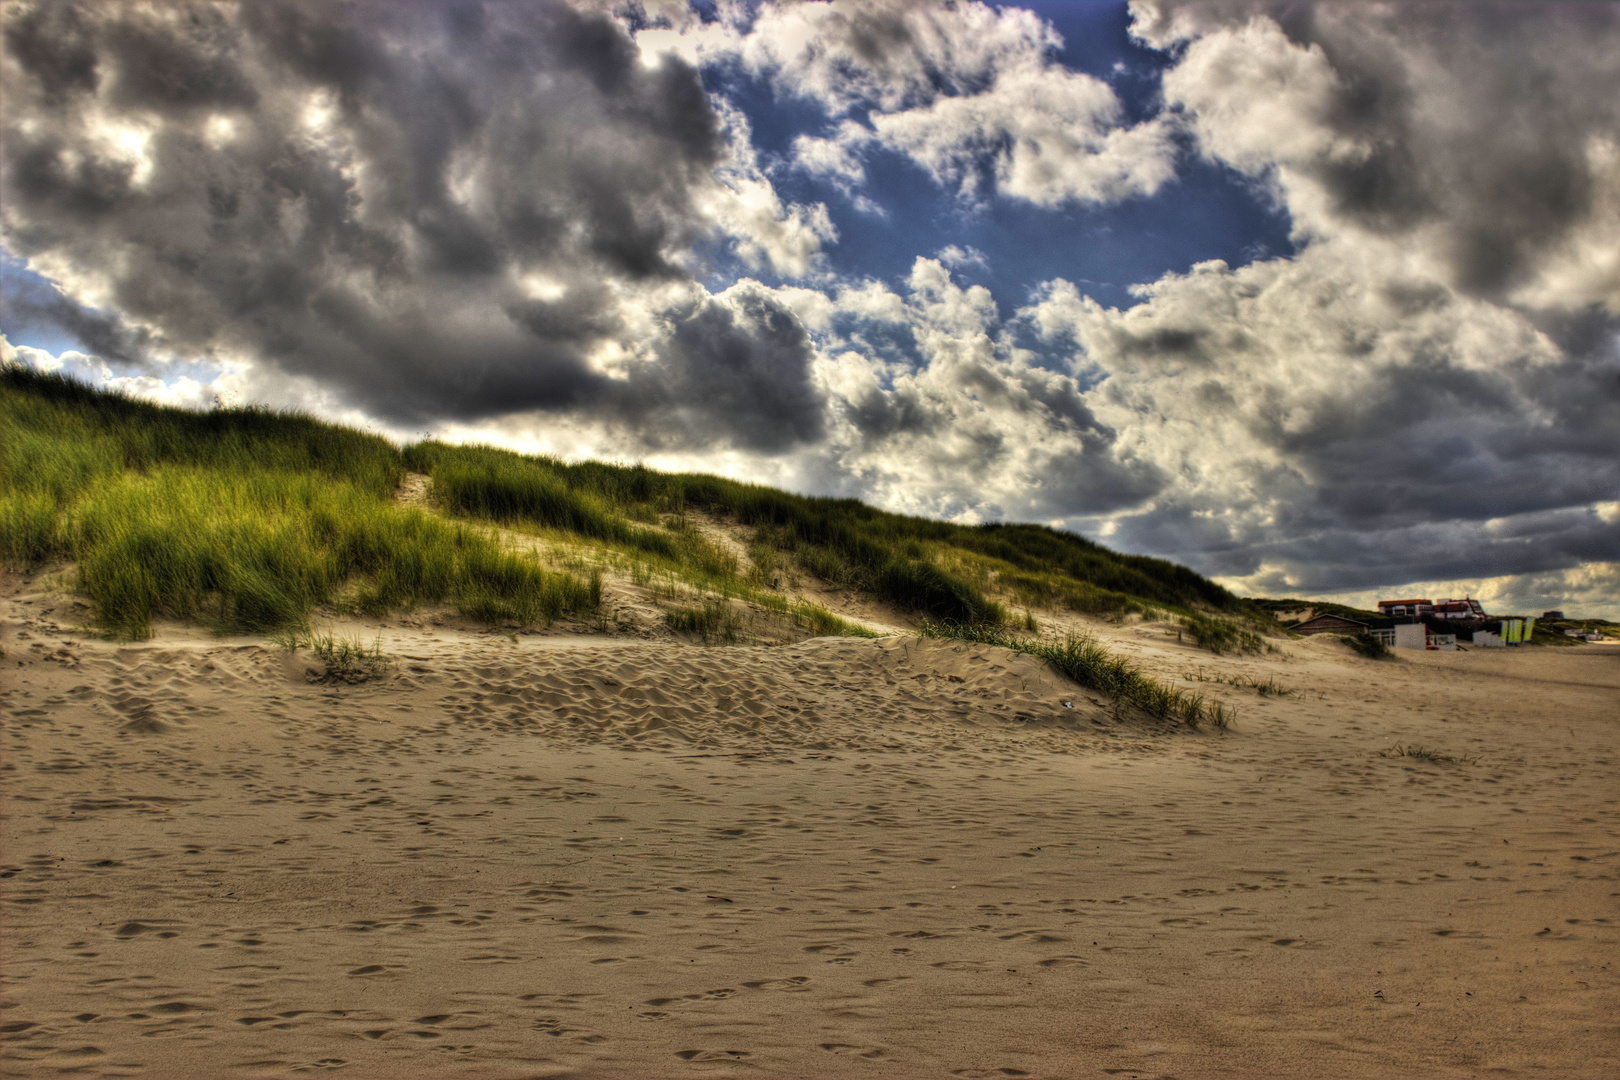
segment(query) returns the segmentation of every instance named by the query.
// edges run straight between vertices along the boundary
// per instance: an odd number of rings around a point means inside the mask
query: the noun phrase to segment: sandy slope
[[[257,643],[167,630],[152,642],[122,646],[46,630],[17,578],[4,580],[0,698],[4,727],[0,1043],[7,1075],[255,1076],[340,1068],[349,1076],[588,1077],[1619,1076],[1616,873],[1620,865],[1620,647],[1414,655],[1379,665],[1317,640],[1262,659],[1214,658],[1128,627],[1101,630],[1162,674],[1271,676],[1296,692],[1280,700],[1209,682],[1241,711],[1231,733],[1193,733],[1115,717],[1032,660],[999,650],[909,639],[710,649],[654,642],[383,630],[393,672],[358,686],[307,682],[304,660]],[[1378,755],[1399,739],[1471,759],[1449,765]]]

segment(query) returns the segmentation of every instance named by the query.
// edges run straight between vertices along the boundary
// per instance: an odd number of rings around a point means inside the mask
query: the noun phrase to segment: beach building
[[[1502,626],[1501,635],[1505,645],[1516,646],[1526,644],[1530,642],[1536,620],[1534,617],[1524,617],[1506,616],[1501,619]]]
[[[1376,604],[1381,614],[1387,617],[1415,617],[1433,610],[1433,602],[1427,599],[1381,600]]]
[[[1487,616],[1480,602],[1471,598],[1462,599],[1443,599],[1433,605],[1432,614],[1449,619],[1481,619]]]
[[[1369,623],[1329,613],[1325,613],[1302,622],[1290,628],[1296,633],[1308,636],[1322,633],[1345,634],[1356,634],[1367,632],[1369,628]]]
[[[1395,619],[1375,618],[1359,620],[1333,614],[1325,613],[1289,628],[1295,632],[1309,636],[1324,633],[1343,635],[1367,634],[1389,647],[1396,646],[1396,632],[1399,625]]]
[[[1411,649],[1426,649],[1428,644],[1428,630],[1422,623],[1418,622],[1398,624],[1395,628],[1393,647]]]

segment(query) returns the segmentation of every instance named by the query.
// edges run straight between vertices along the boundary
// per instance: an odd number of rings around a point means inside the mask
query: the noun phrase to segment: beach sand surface
[[[1193,731],[1126,716],[1027,657],[996,648],[913,638],[815,639],[780,647],[718,647],[595,636],[520,636],[373,626],[390,667],[362,683],[322,682],[307,653],[167,625],[148,643],[102,642],[35,617],[38,582],[6,577],[1,641],[0,1056],[5,1076],[259,1077],[336,1071],[351,1077],[1612,1077],[1620,1075],[1620,647],[1534,648],[1360,659],[1332,640],[1288,641],[1266,656],[1214,657],[1148,628],[1098,625],[1094,632],[1157,675],[1236,706],[1233,729]],[[1424,747],[1454,761],[1399,756],[1396,745]],[[1289,693],[1262,697],[1246,684],[1268,681]]]

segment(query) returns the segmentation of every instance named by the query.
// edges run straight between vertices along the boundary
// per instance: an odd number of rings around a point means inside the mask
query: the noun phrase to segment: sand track
[[[1234,690],[1240,726],[1226,735],[1124,721],[1026,656],[949,642],[820,640],[775,649],[390,632],[391,671],[359,686],[308,682],[306,660],[263,645],[173,634],[133,647],[44,633],[15,620],[4,624],[1,1040],[6,1075],[261,1076],[340,1069],[348,1076],[1044,1076],[1616,1076],[1616,883],[1620,860],[1620,648],[1426,656],[1380,667],[1311,641],[1270,659],[1222,660],[1109,630],[1159,670],[1274,676],[1298,692],[1266,701]],[[1400,739],[1470,759],[1450,764],[1378,755]]]

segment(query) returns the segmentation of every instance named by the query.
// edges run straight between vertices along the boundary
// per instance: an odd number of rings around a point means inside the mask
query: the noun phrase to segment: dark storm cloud
[[[150,367],[147,334],[132,331],[115,317],[89,310],[70,301],[35,275],[23,273],[5,273],[3,283],[7,322],[13,330],[23,329],[65,330],[94,355],[122,367],[140,370]],[[11,270],[13,266],[0,263],[0,272]]]
[[[1269,538],[1256,543],[1213,547],[1202,555],[1208,573],[1247,577],[1266,564],[1309,567],[1309,579],[1298,584],[1309,591],[1333,593],[1404,581],[1441,581],[1509,576],[1559,570],[1586,563],[1620,560],[1620,541],[1615,526],[1582,511],[1568,510],[1507,520],[1505,528],[1483,532],[1459,522],[1434,522],[1406,527],[1340,534],[1329,537],[1303,535]],[[1149,539],[1128,528],[1119,535],[1133,543]],[[1398,563],[1391,563],[1391,549],[1405,553]],[[1155,522],[1155,529],[1163,531],[1170,521]],[[1193,524],[1184,516],[1181,524]]]
[[[1614,46],[1620,38],[1620,5],[1578,2],[1369,5],[1356,3],[1138,1],[1139,29],[1153,38],[1176,20],[1198,32],[1241,27],[1257,17],[1271,19],[1296,47],[1321,50],[1337,78],[1325,101],[1317,103],[1311,119],[1357,153],[1326,153],[1290,164],[1320,185],[1334,214],[1347,224],[1385,235],[1400,235],[1431,226],[1444,231],[1436,247],[1451,266],[1455,285],[1473,295],[1501,299],[1535,275],[1544,258],[1589,224],[1597,189],[1591,139],[1620,131],[1620,67]]]
[[[5,244],[19,255],[44,258],[69,288],[93,289],[132,325],[149,326],[162,349],[184,358],[235,354],[337,387],[355,406],[394,420],[474,419],[540,408],[679,426],[690,394],[706,417],[699,442],[738,437],[746,446],[780,448],[818,433],[807,413],[804,336],[788,312],[710,304],[678,327],[659,362],[607,380],[587,362],[592,349],[623,336],[623,305],[640,303],[636,290],[690,284],[677,257],[708,229],[698,208],[726,147],[697,73],[676,58],[649,67],[615,21],[558,3],[264,2],[245,4],[9,4],[6,16]],[[55,320],[109,359],[121,357],[112,331],[59,302]]]
[[[1468,291],[1497,296],[1533,271],[1538,256],[1588,219],[1594,192],[1588,142],[1592,134],[1620,129],[1620,72],[1612,49],[1620,24],[1620,9],[1610,4],[1483,4],[1408,6],[1379,19],[1347,21],[1302,4],[1280,9],[1278,23],[1297,43],[1321,46],[1342,81],[1331,118],[1333,128],[1379,148],[1364,160],[1325,167],[1321,177],[1341,212],[1372,228],[1400,231],[1441,220],[1449,230],[1448,252],[1459,284]],[[1446,116],[1435,116],[1387,45],[1392,37],[1444,64],[1464,109]]]
[[[706,442],[705,432],[718,428],[729,429],[737,446],[761,452],[779,452],[800,444],[820,441],[825,434],[823,397],[811,379],[812,343],[798,319],[764,288],[745,283],[728,292],[722,300],[707,300],[678,321],[662,349],[663,362],[656,367],[660,396],[652,398],[654,413],[643,432],[681,448]]]
[[[1208,306],[1170,303],[1166,317],[1184,323],[1203,321],[1208,340],[1227,341],[1228,317],[1248,328],[1250,342],[1196,357],[1173,345],[1145,351],[1155,336],[1149,326],[1130,336],[1121,352],[1139,365],[1102,384],[1104,393],[1146,385],[1151,401],[1125,397],[1132,408],[1181,418],[1187,425],[1185,451],[1200,473],[1197,484],[1162,492],[1150,510],[1122,520],[1115,538],[1129,549],[1162,553],[1211,574],[1245,578],[1267,565],[1287,565],[1297,590],[1329,592],[1395,582],[1531,573],[1620,558],[1620,523],[1595,516],[1590,507],[1620,497],[1620,351],[1613,336],[1593,338],[1590,352],[1572,354],[1544,342],[1533,355],[1503,332],[1488,365],[1466,348],[1480,313],[1463,312],[1403,341],[1383,340],[1411,324],[1375,325],[1376,310],[1340,325],[1316,315],[1315,338],[1338,345],[1331,351],[1266,322],[1263,311],[1221,310],[1253,298],[1253,290],[1234,280],[1229,292],[1199,298]],[[1279,308],[1292,320],[1310,320],[1315,288],[1284,294]],[[1155,377],[1164,368],[1181,372],[1179,380]],[[1145,323],[1151,308],[1133,313]]]

